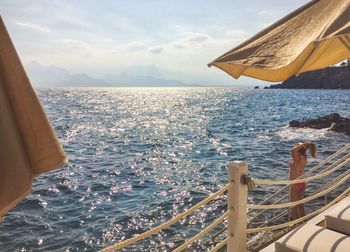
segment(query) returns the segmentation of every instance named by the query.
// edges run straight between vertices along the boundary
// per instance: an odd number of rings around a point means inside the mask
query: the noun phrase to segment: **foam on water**
[[[333,136],[336,137],[337,133],[331,132],[327,129],[319,129],[321,130],[306,128],[292,128],[285,126],[287,127],[282,127],[277,134],[283,139],[287,140],[291,140],[302,139],[306,137],[313,140],[314,141],[325,138]]]

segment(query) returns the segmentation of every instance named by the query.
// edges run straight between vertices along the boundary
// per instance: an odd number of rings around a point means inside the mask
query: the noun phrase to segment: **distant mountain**
[[[53,65],[47,66],[42,65],[36,62],[32,62],[25,66],[25,67],[32,84],[35,86],[54,87],[83,87],[104,86],[108,86],[108,83],[102,80],[93,78],[85,74],[71,74],[68,70]]]
[[[96,87],[98,86],[103,87],[107,87],[112,86],[103,80],[97,79],[91,77],[86,74],[71,74],[67,79],[60,81],[55,84],[55,86],[64,87]]]
[[[330,67],[320,70],[309,72],[303,73],[297,76],[294,76],[285,81],[280,84],[272,85],[269,87],[272,89],[350,89],[350,66],[340,66],[336,67]]]
[[[169,80],[161,78],[156,78],[152,76],[132,75],[125,72],[117,75],[110,75],[106,76],[105,80],[113,86],[125,86],[146,87],[184,87],[189,86],[189,85],[177,80]],[[194,86],[196,85],[192,85],[190,86]]]
[[[70,74],[68,70],[51,65],[52,66],[44,66],[36,62],[32,62],[25,66],[28,75],[33,85],[38,86],[53,86],[57,83],[65,80],[69,78],[71,74]]]
[[[134,66],[130,66],[121,71],[131,75],[150,76],[154,77],[155,78],[164,78],[163,71],[164,73],[164,70],[160,70],[157,66],[153,65],[132,65]],[[169,76],[168,73],[167,76]]]
[[[29,77],[34,86],[57,87],[178,87],[199,86],[201,85],[189,85],[177,80],[171,80],[153,76],[147,74],[153,74],[160,76],[161,74],[156,66],[136,66],[130,69],[134,72],[139,71],[141,75],[132,74],[124,72],[124,73],[106,76],[104,79],[96,79],[84,73],[80,74],[72,74],[66,69],[52,65],[46,66],[40,64],[36,62],[32,62],[25,66]]]

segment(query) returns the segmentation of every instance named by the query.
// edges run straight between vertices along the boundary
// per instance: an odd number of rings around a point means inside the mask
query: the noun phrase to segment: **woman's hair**
[[[298,150],[299,154],[305,156],[306,154],[306,148],[302,148]]]
[[[310,142],[309,144],[309,148],[311,156],[314,158],[316,158],[316,145],[314,143]]]

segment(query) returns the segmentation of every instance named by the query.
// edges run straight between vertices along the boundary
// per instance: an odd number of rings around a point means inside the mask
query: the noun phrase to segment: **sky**
[[[152,66],[161,72],[163,78],[176,79],[188,83],[194,83],[207,85],[214,84],[232,84],[245,85],[259,82],[249,78],[242,78],[236,80],[214,67],[208,68],[207,64],[227,51],[307,2],[307,0],[219,0],[127,0],[0,0],[0,12],[21,59],[25,65],[33,61],[46,65],[53,65],[65,68],[74,73],[85,73],[96,78],[102,78],[107,75],[119,73],[133,69],[137,72],[139,68]]]

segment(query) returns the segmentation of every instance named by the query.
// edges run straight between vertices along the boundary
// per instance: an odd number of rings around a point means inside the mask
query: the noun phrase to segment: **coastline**
[[[282,83],[270,85],[268,88],[266,85],[265,89],[350,89],[350,65],[334,67],[329,67],[324,69],[300,74],[297,76],[293,76]]]

